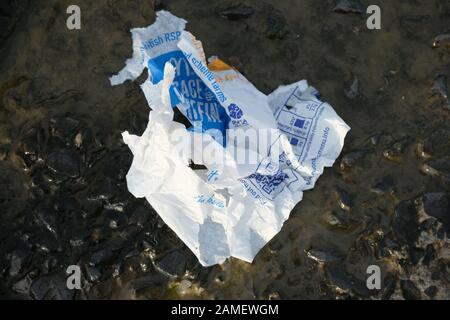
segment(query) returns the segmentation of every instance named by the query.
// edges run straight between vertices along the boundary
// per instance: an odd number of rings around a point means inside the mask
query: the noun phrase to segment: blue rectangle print
[[[290,144],[296,146],[298,145],[299,140],[297,138],[293,137],[292,137],[290,141]]]
[[[305,120],[300,119],[296,119],[294,125],[296,127],[300,128],[300,129],[304,127]]]

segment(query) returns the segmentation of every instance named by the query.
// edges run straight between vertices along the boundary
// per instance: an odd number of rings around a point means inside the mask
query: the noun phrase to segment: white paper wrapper
[[[149,71],[149,79],[141,86],[151,109],[147,128],[141,137],[124,132],[123,138],[133,154],[133,162],[127,176],[128,189],[136,197],[145,197],[165,222],[193,252],[204,267],[219,263],[231,256],[250,262],[264,245],[279,232],[294,206],[302,199],[303,190],[311,189],[325,168],[332,165],[342,149],[349,128],[330,105],[317,99],[318,92],[303,80],[287,86],[281,86],[268,96],[258,90],[237,71],[215,57],[206,62],[201,43],[183,29],[186,22],[165,11],[160,11],[154,24],[146,28],[132,30],[134,56],[127,61],[124,69],[110,79],[112,85],[137,78],[146,67]],[[175,106],[193,123],[190,128],[173,121]],[[243,139],[239,132],[261,135],[269,131],[271,140],[263,144],[261,140]],[[207,170],[193,170],[188,166],[190,161],[207,166]],[[180,154],[180,141],[186,141],[193,145]],[[239,150],[256,161],[241,161]],[[211,155],[211,149],[222,153],[221,162]],[[221,140],[214,132],[224,134],[226,138]],[[196,139],[202,139],[204,144],[195,144]]]

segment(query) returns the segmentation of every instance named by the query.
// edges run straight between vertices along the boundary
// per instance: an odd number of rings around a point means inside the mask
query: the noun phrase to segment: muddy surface
[[[0,297],[26,299],[146,299],[171,298],[329,299],[450,299],[450,293],[450,112],[447,79],[450,74],[450,3],[446,0],[416,1],[374,1],[382,8],[382,30],[368,31],[361,4],[350,1],[285,0],[269,1],[244,0],[240,1],[125,0],[75,1],[82,8],[82,28],[78,32],[66,29],[66,9],[73,1],[22,1],[5,0],[0,8]],[[232,258],[220,266],[204,268],[143,199],[136,199],[127,191],[125,176],[133,158],[120,137],[123,130],[140,135],[147,124],[148,108],[137,81],[111,88],[107,78],[122,68],[125,60],[132,55],[129,28],[146,26],[154,21],[154,11],[163,8],[188,21],[187,29],[201,39],[207,55],[217,55],[237,68],[263,92],[269,93],[278,86],[305,78],[322,93],[323,97],[351,127],[343,152],[333,167],[327,169],[313,190],[306,192],[279,234],[259,253],[252,265]],[[82,267],[82,290],[69,291],[65,285],[65,269],[74,263]],[[365,284],[368,265],[380,265],[382,276],[382,290],[368,290]]]

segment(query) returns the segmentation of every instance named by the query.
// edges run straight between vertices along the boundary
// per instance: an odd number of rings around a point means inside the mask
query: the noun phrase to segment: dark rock
[[[0,3],[0,43],[4,43],[4,41],[12,32],[17,24],[18,19],[21,17],[27,6],[27,1],[6,0],[2,0]]]
[[[135,290],[139,290],[151,287],[160,287],[164,285],[169,281],[168,277],[162,274],[153,274],[148,276],[147,276],[136,279],[132,282],[132,285]]]
[[[63,117],[59,118],[56,118],[50,119],[51,127],[52,131],[52,135],[56,136],[62,139],[67,141],[71,141],[77,132],[77,130],[80,126],[80,122],[77,120],[70,117]]]
[[[392,230],[393,234],[399,241],[404,242],[409,244],[413,244],[418,238],[419,234],[416,209],[412,201],[402,201],[396,206],[392,226]]]
[[[49,231],[45,230],[41,232],[35,232],[33,233],[31,238],[30,239],[30,243],[33,243],[35,247],[44,252],[51,252],[60,251],[61,249],[61,244],[59,241],[55,241],[55,235]]]
[[[422,25],[431,19],[431,16],[429,15],[403,15],[405,16],[401,16],[400,21],[401,25],[406,27],[407,26],[410,24],[418,25]]]
[[[418,142],[417,149],[418,153],[422,158],[427,159],[434,157],[440,156],[444,156],[450,154],[450,129],[443,127],[445,128],[437,128],[439,129],[434,128],[432,132],[423,140]]]
[[[394,191],[394,182],[391,176],[386,176],[379,182],[378,182],[373,186],[370,189],[371,192],[381,195],[388,194],[392,194]]]
[[[401,280],[400,285],[403,295],[403,297],[407,300],[420,300],[421,298],[421,292],[413,282],[409,280]]]
[[[107,154],[107,150],[103,148],[98,148],[100,149],[93,150],[89,150],[87,154],[87,159],[88,167],[93,167],[96,163],[104,158]]]
[[[432,244],[430,244],[426,246],[424,257],[422,261],[422,264],[426,266],[429,266],[432,261],[437,258],[437,253]]]
[[[425,250],[421,248],[414,248],[410,250],[410,256],[411,262],[413,265],[417,265],[424,256],[425,254]]]
[[[312,248],[308,250],[305,250],[307,257],[317,262],[323,263],[332,262],[338,261],[343,259],[343,256],[339,253],[335,251],[316,249],[312,249]]]
[[[362,14],[366,12],[366,7],[358,0],[336,0],[336,5],[333,10],[334,12],[345,13],[353,13]]]
[[[357,221],[354,220],[349,217],[347,213],[340,210],[333,210],[335,211],[330,211],[325,213],[322,218],[325,224],[332,228],[333,229],[344,231],[349,231],[353,229],[357,225]]]
[[[383,243],[383,248],[390,251],[397,251],[401,250],[401,245],[394,240],[389,238],[385,237]]]
[[[377,242],[373,242],[372,240],[365,238],[360,238],[355,243],[352,249],[352,254],[357,254],[362,257],[366,258],[366,257],[379,259],[379,258],[382,254],[380,247]]]
[[[102,214],[105,218],[106,216],[109,226],[113,229],[122,228],[128,225],[128,223],[127,216],[125,215],[121,212],[110,210],[105,210]]]
[[[447,77],[443,74],[439,74],[434,80],[433,86],[432,86],[431,90],[433,94],[438,95],[447,100],[448,96]]]
[[[51,169],[58,173],[60,173],[69,177],[75,177],[79,176],[80,169],[79,167],[80,163],[78,154],[69,148],[62,148],[64,149],[59,149],[52,152],[48,155],[47,160],[47,166]]]
[[[445,19],[450,17],[450,3],[447,2],[449,1],[443,0],[439,0],[437,4],[437,9],[438,7],[440,17]]]
[[[132,257],[139,256],[140,252],[140,251],[136,249],[133,249],[127,253],[124,257],[124,259],[128,259]]]
[[[436,227],[436,219],[432,218],[430,218],[425,220],[420,224],[421,231],[422,230],[430,230],[435,227]]]
[[[14,0],[5,0],[0,2],[0,16],[5,17],[10,17],[14,16],[16,9],[16,1]]]
[[[27,275],[22,279],[13,284],[14,285],[10,288],[17,293],[21,294],[25,294],[28,295],[29,293],[32,282],[30,275]]]
[[[69,215],[75,213],[79,213],[81,210],[80,204],[79,204],[77,199],[73,197],[61,197],[56,200],[54,207],[59,213],[65,215]]]
[[[187,265],[187,259],[186,255],[179,251],[175,250],[163,256],[160,260],[156,261],[155,266],[162,272],[171,276],[182,276],[185,274]]]
[[[383,151],[383,156],[388,160],[399,163],[403,161],[405,149],[406,149],[408,143],[407,139],[403,139],[403,140],[395,142],[388,148]]]
[[[142,206],[140,206],[135,209],[130,218],[129,221],[130,224],[134,224],[142,228],[149,219],[150,215],[150,210]]]
[[[22,145],[23,153],[26,155],[30,155],[34,156],[34,160],[37,160],[35,156],[38,154],[39,148],[38,144],[35,138],[33,137],[29,137],[22,140]]]
[[[54,274],[50,275],[44,275],[33,281],[30,291],[34,299],[39,300],[69,300],[73,298],[74,292],[68,289],[66,283],[66,279],[62,276],[58,274]]]
[[[165,7],[164,0],[155,0],[154,3],[154,10],[155,12],[161,10],[165,9]]]
[[[359,82],[357,77],[355,75],[352,83],[349,89],[344,89],[344,92],[346,96],[350,99],[352,99],[356,98],[359,94]]]
[[[273,11],[269,13],[267,20],[267,26],[265,32],[266,37],[270,39],[276,39],[274,38],[282,39],[285,35],[287,32],[287,24],[286,20],[280,11],[274,10]]]
[[[385,238],[385,241],[384,242],[387,247],[395,250],[400,249],[401,246],[400,246],[398,242],[393,239]]]
[[[340,163],[340,167],[342,171],[344,171],[349,170],[355,166],[357,162],[358,162],[365,156],[366,152],[367,151],[356,151],[347,154],[343,156]]]
[[[371,145],[373,146],[377,146],[380,142],[382,135],[381,133],[377,133],[373,135],[372,135],[369,140]]]
[[[330,266],[326,269],[329,280],[333,285],[344,291],[348,291],[358,295],[362,297],[366,297],[370,296],[370,292],[367,287],[365,282],[356,278],[352,276],[339,266]]]
[[[112,277],[116,278],[116,277],[120,276],[120,275],[122,272],[122,263],[121,262],[113,264],[112,269]]]
[[[95,201],[99,201],[108,200],[110,199],[120,192],[116,184],[112,179],[107,178],[102,181],[96,181],[90,188],[89,193],[88,200]]]
[[[334,195],[335,195],[337,201],[340,208],[346,211],[350,211],[351,207],[352,207],[352,203],[350,195],[343,189],[338,187],[336,187],[334,191]]]
[[[230,20],[234,20],[245,19],[249,17],[255,13],[255,10],[251,7],[244,4],[239,4],[237,5],[231,6],[227,8],[223,9],[219,11],[219,15],[222,17]]]
[[[444,181],[444,184],[450,184],[450,157],[443,157],[445,158],[435,159],[431,160],[423,164],[420,169],[424,173],[433,177],[440,178],[443,183]]]
[[[92,266],[95,266],[101,263],[108,261],[112,259],[114,255],[111,249],[106,248],[101,250],[100,250],[93,253],[90,258],[89,260],[89,264]]]
[[[440,265],[440,269],[442,274],[442,278],[445,284],[446,283],[450,283],[450,266],[447,262],[447,264],[441,263]]]
[[[441,47],[450,46],[450,34],[440,34],[435,37],[433,43],[433,47],[436,48]]]
[[[9,152],[9,148],[7,146],[1,145],[0,146],[0,161],[4,161],[7,157]]]
[[[64,175],[47,168],[43,168],[45,169],[35,171],[33,174],[33,181],[35,184],[40,186],[45,192],[50,193],[52,189],[53,190],[58,187],[59,184],[67,180],[69,178],[68,177]]]
[[[390,299],[390,298],[395,291],[397,283],[397,277],[391,274],[388,274],[385,278],[383,282],[384,284],[382,288],[381,298],[384,300],[386,300]]]
[[[435,297],[438,292],[438,288],[435,286],[431,286],[426,289],[425,290],[424,292],[428,297],[433,298]]]
[[[437,281],[441,279],[441,273],[438,271],[433,271],[431,277],[432,280]]]
[[[447,230],[450,230],[450,197],[448,194],[441,192],[437,192],[433,193],[427,193],[417,200],[416,202],[420,211],[430,216],[435,218],[439,221],[445,226]]]
[[[122,213],[124,212],[124,207],[125,209],[126,204],[122,202],[111,202],[107,201],[104,205],[104,208],[108,210],[114,211]]]
[[[25,202],[28,197],[25,186],[24,176],[22,172],[13,167],[9,162],[5,161],[0,161],[0,212],[2,212],[2,219],[7,212],[19,210],[22,206],[21,204]]]
[[[438,229],[436,233],[436,237],[441,240],[443,240],[446,236],[444,227],[442,227]]]
[[[85,267],[86,277],[89,282],[94,282],[98,281],[101,277],[102,275],[100,271],[96,268],[91,266],[87,266]]]
[[[49,138],[42,138],[38,139],[39,146],[40,145],[44,145],[45,148],[42,148],[48,153],[55,150],[62,149],[66,147],[66,143],[65,142],[62,138],[56,136],[52,136]]]
[[[433,87],[432,85],[431,91],[433,95],[434,96],[438,96],[441,101],[442,107],[445,110],[450,110],[450,100],[448,94],[447,79],[446,75],[442,74],[439,74],[434,80]]]
[[[111,178],[116,179],[119,181],[125,181],[126,174],[128,173],[128,169],[131,165],[132,161],[132,158],[131,153],[127,152],[118,152],[114,154],[113,155],[113,160],[115,165],[107,168],[111,170],[112,171],[104,173],[109,177],[113,177]]]
[[[83,246],[85,242],[81,239],[70,239],[69,241],[70,245],[74,248],[81,247]]]
[[[56,219],[55,212],[52,207],[51,207],[46,203],[40,203],[34,210],[35,222],[39,225],[44,227],[50,232],[54,235],[55,239],[57,237],[58,233],[58,228]]]
[[[9,255],[10,265],[9,270],[9,274],[11,277],[19,275],[27,262],[27,258],[29,257],[29,252],[28,252],[24,250],[15,250]]]

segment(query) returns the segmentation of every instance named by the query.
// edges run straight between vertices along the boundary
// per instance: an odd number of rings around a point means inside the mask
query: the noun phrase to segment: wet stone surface
[[[63,1],[25,1],[1,1],[0,9],[0,297],[27,299],[151,299],[170,298],[261,299],[450,299],[450,247],[449,243],[450,145],[448,81],[450,60],[449,31],[450,5],[445,1],[378,1],[382,11],[382,30],[370,31],[365,28],[365,0],[309,1],[297,2],[293,11],[292,1],[190,1],[172,0],[94,1],[80,0],[76,3],[82,8],[82,30],[67,31],[65,7]],[[204,268],[144,199],[135,199],[127,190],[125,177],[133,157],[120,136],[124,130],[141,135],[147,123],[149,110],[138,81],[111,88],[108,77],[120,70],[132,51],[129,28],[148,26],[154,21],[154,10],[163,8],[188,21],[187,29],[202,40],[207,56],[214,54],[237,67],[259,89],[267,94],[279,86],[305,78],[351,127],[342,153],[332,168],[327,168],[313,189],[306,192],[279,233],[264,247],[251,265],[233,258],[218,266]],[[80,265],[82,290],[72,291],[66,288],[66,268],[70,265]],[[366,285],[368,265],[380,266],[382,289],[369,291]]]
[[[343,13],[355,13],[360,14],[365,13],[365,11],[366,7],[358,0],[338,0],[336,1],[336,5],[333,10],[333,11]]]

